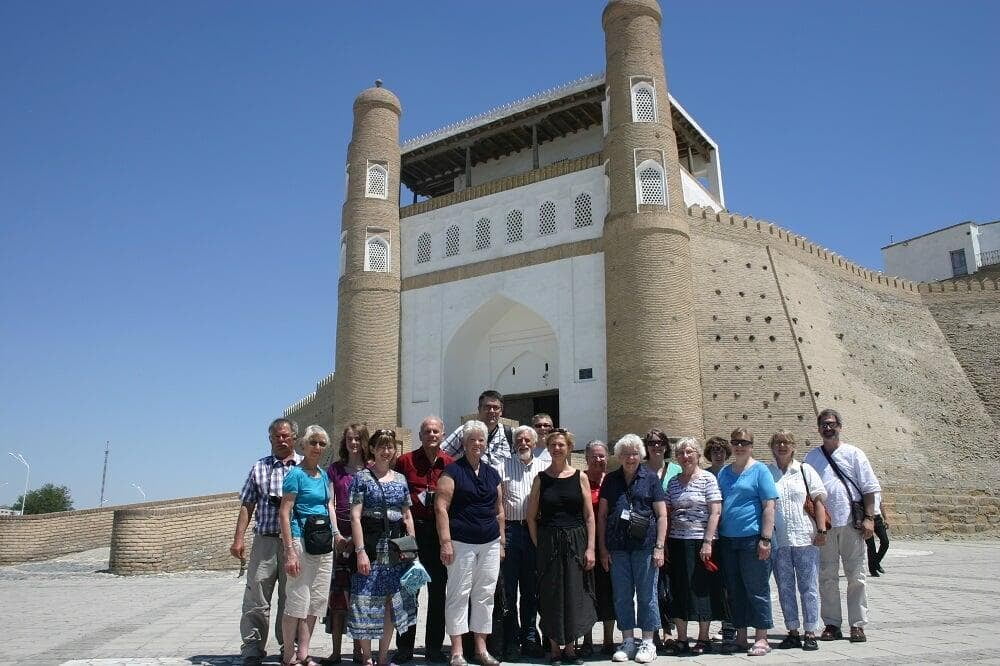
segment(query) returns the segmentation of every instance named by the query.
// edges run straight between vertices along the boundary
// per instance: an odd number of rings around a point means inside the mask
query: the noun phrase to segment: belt
[[[262,537],[280,538],[280,533],[259,533],[255,536]]]
[[[528,523],[527,522],[526,520],[506,520],[505,522],[509,525],[511,524],[518,525],[526,527]]]

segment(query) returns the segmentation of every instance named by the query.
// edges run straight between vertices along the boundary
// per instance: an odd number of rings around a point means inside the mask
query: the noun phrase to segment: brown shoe
[[[859,643],[866,642],[867,640],[863,627],[852,627],[850,632],[850,636],[849,640],[853,643]]]
[[[819,639],[822,641],[830,641],[843,639],[842,631],[839,627],[832,625],[826,625]]]

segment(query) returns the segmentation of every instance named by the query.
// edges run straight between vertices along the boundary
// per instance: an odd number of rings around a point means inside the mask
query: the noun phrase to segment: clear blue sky
[[[12,501],[24,483],[24,470],[5,451],[21,450],[32,465],[32,483],[68,484],[79,508],[97,505],[104,441],[113,442],[107,495],[114,503],[136,501],[135,481],[154,499],[237,489],[251,461],[267,449],[265,425],[332,368],[336,309],[337,249],[345,156],[354,96],[378,77],[402,99],[404,138],[468,117],[498,105],[603,69],[601,1],[489,3],[203,2],[5,2],[0,5],[0,479],[0,504]],[[880,245],[958,221],[998,219],[1000,68],[1000,2],[812,2],[665,3],[664,44],[671,91],[721,145],[729,209],[781,224],[871,267],[880,267]]]

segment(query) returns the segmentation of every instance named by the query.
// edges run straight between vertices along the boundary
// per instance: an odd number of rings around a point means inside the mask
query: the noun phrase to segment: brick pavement
[[[11,664],[239,664],[238,617],[244,583],[231,572],[194,572],[118,578],[101,571],[107,567],[107,548],[42,562],[0,567],[0,621],[5,637],[0,666]],[[870,622],[868,644],[821,643],[819,652],[777,651],[766,657],[706,655],[681,659],[692,664],[743,661],[778,663],[817,661],[892,664],[976,662],[1000,664],[1000,542],[894,541],[884,564],[888,575],[869,581]],[[776,593],[772,593],[776,627],[770,634],[775,643],[784,635]],[[327,655],[329,643],[326,634],[318,634],[312,649],[316,655]],[[660,656],[655,664],[676,660]],[[595,665],[611,664],[593,659]]]

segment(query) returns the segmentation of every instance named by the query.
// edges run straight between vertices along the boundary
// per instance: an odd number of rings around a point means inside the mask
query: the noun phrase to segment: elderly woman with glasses
[[[671,453],[668,435],[660,429],[650,429],[643,439],[647,451],[646,464],[658,477],[665,492],[671,479],[681,472],[681,466],[669,460]],[[661,569],[658,579],[658,603],[664,636],[664,640],[667,640],[674,628],[674,614],[671,608],[671,592],[669,580],[669,563],[665,563]],[[660,643],[658,635],[653,638],[659,646],[664,645],[669,648],[671,643]]]
[[[825,502],[827,491],[820,476],[811,465],[795,461],[795,437],[788,430],[778,430],[768,442],[776,462],[768,466],[778,490],[773,549],[774,575],[787,631],[787,637],[777,646],[781,649],[800,648],[807,650],[818,650],[816,631],[822,629],[818,588],[819,548],[825,542],[827,533]],[[796,595],[796,586],[800,595],[804,622],[804,640],[799,634],[799,610]],[[812,503],[815,520],[803,508],[808,496]]]
[[[772,539],[774,531],[775,501],[778,497],[778,492],[768,466],[752,457],[753,436],[746,428],[736,428],[729,439],[733,450],[733,459],[717,476],[723,499],[719,546],[722,571],[729,601],[732,622],[737,631],[736,646],[748,650],[748,656],[763,656],[771,651],[767,638],[767,630],[773,626],[769,582],[771,571]],[[750,625],[756,629],[754,645],[747,644],[747,629]],[[723,653],[733,653],[733,643],[723,643]]]
[[[305,664],[309,666],[319,666],[309,656],[310,641],[317,617],[326,613],[333,561],[332,546],[342,540],[334,524],[335,500],[327,476],[318,466],[323,453],[330,441],[326,431],[318,425],[310,425],[305,429],[301,442],[304,457],[300,464],[287,473],[283,483],[281,503],[279,509],[279,524],[285,551],[285,567],[288,579],[282,626],[285,639],[282,657],[283,664]],[[332,531],[331,550],[325,553],[308,553],[303,537],[307,523],[317,519]]]
[[[597,618],[603,625],[603,639],[602,654],[609,656],[614,653],[614,622],[615,618],[610,573],[603,567],[598,565],[592,569],[595,583],[595,607]],[[586,445],[585,456],[587,465],[586,474],[590,490],[592,509],[595,519],[595,530],[600,498],[600,489],[607,474],[608,456],[608,447],[602,440],[593,440]],[[584,658],[593,655],[593,648],[591,632],[587,632],[577,653]]]
[[[436,522],[441,549],[441,560],[448,569],[445,609],[446,629],[451,638],[450,666],[466,666],[462,638],[471,628],[478,660],[482,666],[498,666],[499,661],[488,653],[485,637],[491,632],[494,598],[504,547],[504,515],[499,472],[483,460],[488,433],[485,423],[471,419],[462,426],[464,456],[446,467],[438,482],[435,502]]]
[[[614,451],[622,466],[607,475],[601,487],[597,524],[597,536],[601,565],[611,573],[616,618],[624,640],[612,656],[612,661],[619,662],[635,659],[638,663],[649,663],[655,659],[657,652],[652,638],[660,626],[657,598],[658,573],[664,562],[664,543],[667,530],[667,516],[662,485],[656,474],[641,462],[647,452],[642,441],[636,434],[626,434],[615,444]],[[635,630],[638,625],[642,632],[641,644],[636,643]]]
[[[372,434],[368,442],[368,457],[373,461],[370,467],[354,475],[350,490],[352,535],[357,559],[357,570],[351,581],[348,633],[360,645],[361,659],[368,665],[389,663],[388,654],[394,631],[404,632],[417,621],[416,597],[400,584],[401,578],[409,565],[391,561],[389,540],[407,535],[414,536],[414,526],[410,511],[411,498],[405,477],[394,469],[400,446],[394,431],[380,428]],[[371,641],[374,637],[380,639],[378,661],[371,660]]]

